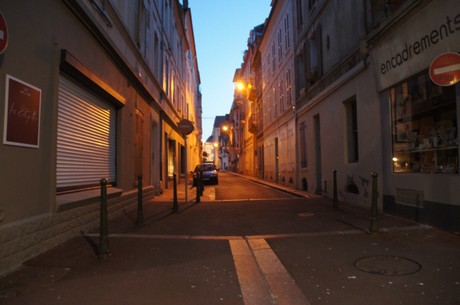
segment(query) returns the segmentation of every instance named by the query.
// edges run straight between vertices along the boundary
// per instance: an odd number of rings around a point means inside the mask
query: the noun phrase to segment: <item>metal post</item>
[[[184,144],[185,148],[184,150],[185,168],[185,188],[184,190],[185,194],[185,198],[184,202],[187,203],[188,201],[188,165],[187,146],[187,135],[184,135]]]
[[[377,180],[378,174],[374,172],[371,173],[372,181],[372,196],[371,209],[370,226],[369,230],[371,233],[375,233],[379,231],[378,222],[378,199]]]
[[[177,190],[177,177],[176,173],[173,173],[173,212],[178,212],[178,207]]]
[[[199,180],[198,178],[199,184],[199,188],[200,196],[203,196],[204,188],[204,182],[203,178],[204,178],[203,174],[203,170],[201,168],[199,171]]]
[[[98,252],[98,257],[103,259],[107,257],[109,253],[108,236],[108,231],[107,208],[107,190],[106,188],[107,184],[107,180],[104,178],[100,180],[101,189],[100,204],[101,202],[100,209],[100,240]]]
[[[138,203],[137,214],[136,225],[142,225],[144,222],[143,203],[143,179],[142,175],[138,175]]]
[[[199,171],[195,173],[194,179],[196,190],[196,203],[200,203],[200,184],[199,179],[200,173]]]
[[[338,208],[338,199],[337,182],[337,170],[333,170],[333,208]]]

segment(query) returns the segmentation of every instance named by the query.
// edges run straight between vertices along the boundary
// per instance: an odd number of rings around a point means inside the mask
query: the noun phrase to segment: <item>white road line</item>
[[[277,305],[310,305],[310,304],[294,280],[285,268],[265,239],[253,239],[248,241],[249,245],[268,284]]]
[[[293,279],[284,267],[272,249],[264,239],[253,239],[248,241],[242,240],[233,240],[229,241],[232,254],[245,305],[264,305],[268,304],[287,305],[310,305],[300,289]]]
[[[260,271],[259,267],[250,249],[246,240],[230,240],[229,242],[235,266],[235,268],[242,293],[243,299],[245,305],[263,305],[276,304],[271,293],[268,285]]]

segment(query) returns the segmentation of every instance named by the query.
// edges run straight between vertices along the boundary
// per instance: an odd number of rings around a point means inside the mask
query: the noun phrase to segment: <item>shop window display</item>
[[[431,81],[427,73],[423,73],[400,84],[390,89],[390,99],[392,108],[393,148],[393,171],[397,173],[434,173],[457,174],[459,168],[457,111],[456,106],[456,86],[442,87],[438,86]]]

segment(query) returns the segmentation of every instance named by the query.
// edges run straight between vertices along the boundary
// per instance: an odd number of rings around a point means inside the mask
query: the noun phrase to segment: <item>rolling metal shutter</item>
[[[99,184],[100,179],[105,178],[113,184],[116,178],[116,112],[115,107],[103,101],[64,77],[60,77],[58,96],[57,161],[57,190],[76,189]]]

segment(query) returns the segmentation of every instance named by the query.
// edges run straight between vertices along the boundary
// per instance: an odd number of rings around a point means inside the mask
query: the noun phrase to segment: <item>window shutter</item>
[[[99,184],[100,179],[105,178],[111,183],[115,183],[116,175],[116,112],[115,107],[107,103],[65,78],[61,77],[59,85],[58,98],[58,121],[57,144],[57,190],[75,189]]]

